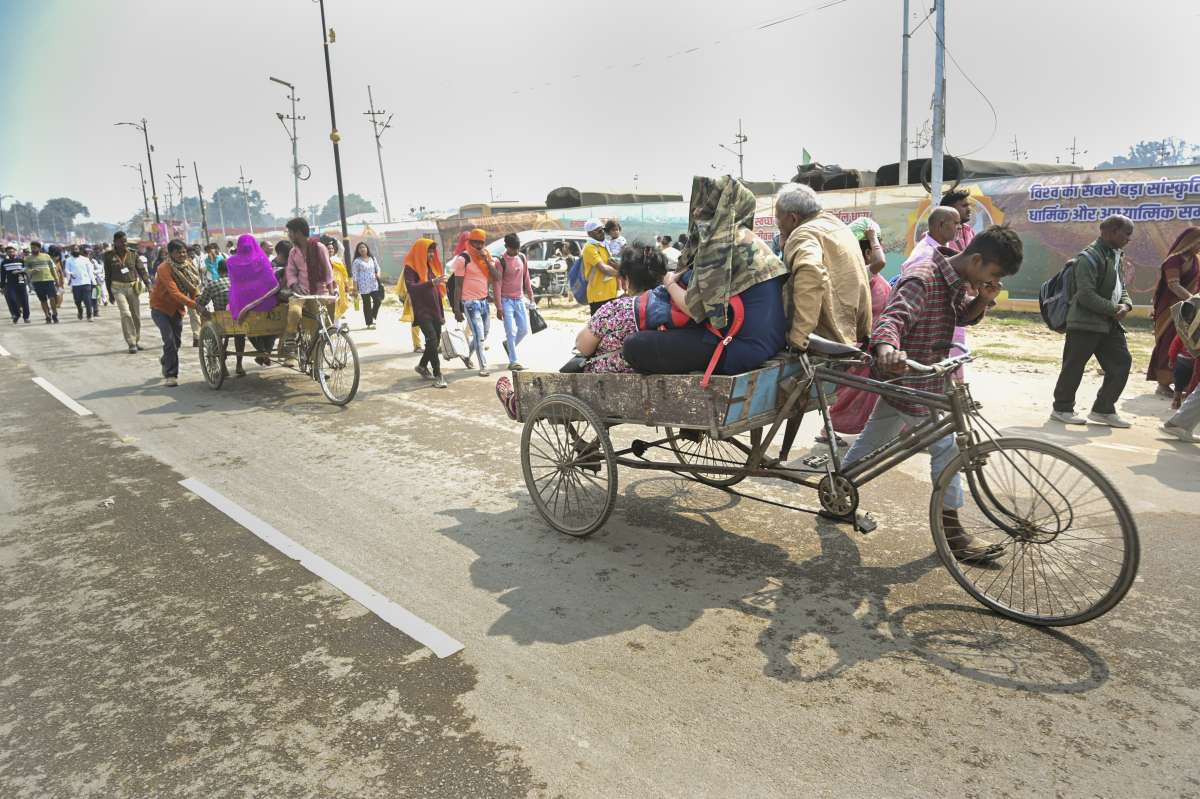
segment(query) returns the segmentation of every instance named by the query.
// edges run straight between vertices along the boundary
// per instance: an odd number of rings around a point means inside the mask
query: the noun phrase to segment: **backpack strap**
[[[707,388],[714,372],[726,348],[741,329],[745,321],[744,304],[740,296],[732,296],[729,301],[734,313],[733,321],[729,328],[727,333],[723,333],[710,322],[705,322],[705,327],[720,339],[714,351],[700,384],[702,388]]]

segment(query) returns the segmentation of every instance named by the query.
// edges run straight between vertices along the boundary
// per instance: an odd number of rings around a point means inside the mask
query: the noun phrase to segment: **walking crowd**
[[[925,231],[891,284],[881,274],[886,264],[879,226],[867,217],[846,225],[807,185],[788,184],[776,196],[775,215],[779,231],[772,246],[754,234],[755,198],[746,187],[729,177],[695,179],[688,235],[627,242],[618,220],[587,220],[583,248],[564,241],[559,252],[580,273],[577,297],[591,312],[563,371],[730,374],[753,370],[784,349],[803,352],[814,339],[870,348],[876,375],[898,375],[909,358],[927,363],[944,359],[985,315],[1023,260],[1022,240],[1005,225],[975,231],[969,194],[954,190],[929,214]],[[287,223],[288,239],[272,245],[245,234],[227,254],[175,240],[162,249],[135,250],[121,232],[107,245],[5,247],[0,279],[13,324],[28,323],[35,298],[48,324],[57,324],[67,287],[80,321],[98,319],[102,308],[116,305],[128,353],[142,351],[140,295],[148,292],[149,315],[162,340],[161,371],[165,386],[177,386],[185,316],[196,347],[203,322],[220,310],[243,322],[250,313],[286,308],[286,325],[280,337],[251,337],[256,363],[293,365],[300,319],[324,305],[335,325],[345,325],[350,306],[361,307],[366,328],[375,329],[385,297],[384,274],[367,241],[356,244],[347,269],[338,240],[314,235],[301,217]],[[515,233],[489,248],[487,230],[478,228],[462,233],[445,262],[434,239],[422,236],[409,249],[396,288],[419,360],[414,370],[437,388],[446,388],[442,362],[457,359],[483,377],[490,374],[488,343],[493,312],[502,325],[507,372],[521,371],[519,352],[527,336],[545,327],[536,306],[529,262]],[[1116,408],[1133,366],[1123,323],[1133,309],[1121,267],[1125,249],[1136,234],[1133,221],[1115,214],[1100,222],[1097,238],[1073,259],[1061,369],[1053,393],[1052,420],[1066,425],[1131,426]],[[1175,411],[1162,430],[1190,443],[1200,419],[1197,356],[1200,352],[1200,227],[1183,230],[1169,250],[1154,297],[1155,345],[1146,376]],[[856,437],[843,462],[853,463],[920,420],[929,411],[844,386],[830,401],[835,432]],[[1086,419],[1075,413],[1076,393],[1092,357],[1103,370],[1103,381]],[[954,441],[949,437],[931,445],[933,477],[956,455]],[[508,414],[516,418],[515,389],[507,376],[497,381],[497,393]],[[244,376],[245,336],[234,336],[237,376]],[[958,539],[961,552],[980,557],[965,534]],[[939,377],[910,384],[936,392]],[[954,513],[955,493],[950,491],[946,513]]]

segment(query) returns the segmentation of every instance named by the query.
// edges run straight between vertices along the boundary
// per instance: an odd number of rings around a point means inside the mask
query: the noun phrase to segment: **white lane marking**
[[[2,346],[0,346],[0,357],[10,357],[11,353]]]
[[[1091,446],[1123,452],[1140,453],[1153,453],[1157,451],[1153,449],[1130,445],[1103,443],[1092,443]]]
[[[92,412],[74,400],[42,377],[33,377],[32,381],[58,400],[67,407],[80,416],[87,416],[92,415]]]
[[[356,578],[295,542],[272,526],[200,481],[191,478],[179,481],[183,487],[200,497],[282,553],[299,562],[306,569],[330,583],[395,628],[427,647],[440,658],[445,658],[463,649],[464,645],[426,622]]]

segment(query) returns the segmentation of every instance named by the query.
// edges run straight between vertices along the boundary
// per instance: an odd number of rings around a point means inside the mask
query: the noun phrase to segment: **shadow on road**
[[[645,626],[669,634],[689,628],[709,611],[732,609],[747,617],[730,627],[725,641],[713,640],[711,651],[695,651],[695,658],[724,657],[756,633],[765,676],[782,681],[827,681],[843,678],[856,665],[889,657],[916,657],[974,680],[1041,693],[1076,693],[1095,689],[1109,678],[1102,656],[1065,633],[1044,631],[1004,621],[983,609],[940,602],[961,594],[948,577],[930,576],[942,567],[932,553],[891,566],[865,565],[859,550],[887,533],[882,529],[869,539],[856,539],[844,528],[817,518],[812,528],[820,543],[819,554],[797,562],[784,547],[727,531],[716,518],[716,513],[738,513],[739,528],[774,519],[736,497],[675,477],[654,477],[630,482],[606,528],[587,540],[557,534],[543,523],[522,493],[519,508],[497,514],[466,507],[447,511],[458,523],[442,532],[479,555],[470,568],[474,584],[494,594],[507,609],[488,632],[521,643],[569,644],[633,631]],[[800,533],[805,534],[811,517],[796,515]],[[913,595],[936,603],[910,605]]]

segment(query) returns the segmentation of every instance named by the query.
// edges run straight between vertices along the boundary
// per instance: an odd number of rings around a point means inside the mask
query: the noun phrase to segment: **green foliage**
[[[346,214],[348,218],[357,214],[368,212],[373,212],[377,210],[372,203],[359,195],[351,193],[345,196]],[[339,205],[336,193],[328,199],[319,215],[319,224],[325,225],[340,221]]]
[[[1127,155],[1116,155],[1111,159],[1097,165],[1096,169],[1123,168],[1200,164],[1200,146],[1195,145],[1174,137],[1168,137],[1160,140],[1142,141],[1130,146]]]

